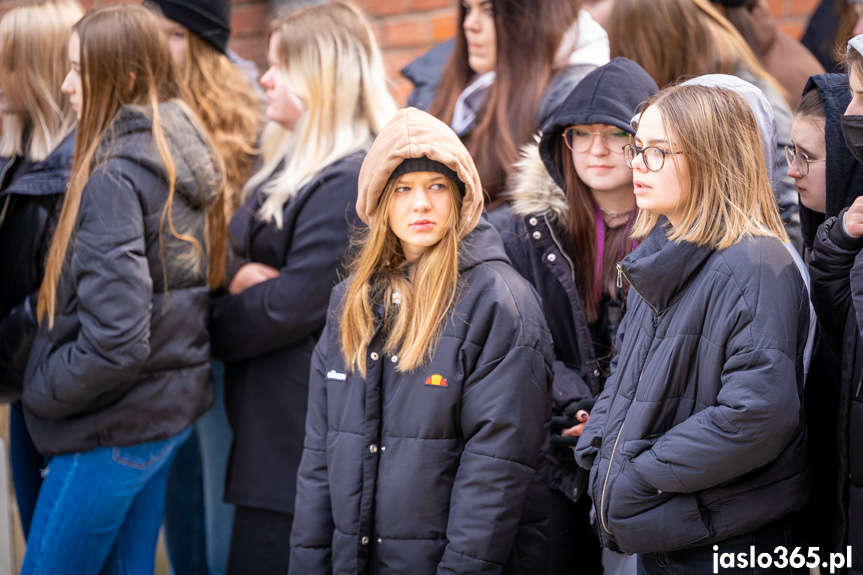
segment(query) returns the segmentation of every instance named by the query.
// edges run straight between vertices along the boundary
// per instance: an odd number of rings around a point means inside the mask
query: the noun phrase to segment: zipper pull
[[[622,288],[623,286],[623,274],[622,267],[620,263],[618,263],[617,265],[616,263],[617,272],[616,287],[618,288]]]

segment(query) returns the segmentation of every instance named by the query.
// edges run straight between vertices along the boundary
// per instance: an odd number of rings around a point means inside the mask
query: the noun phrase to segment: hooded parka
[[[586,76],[570,94],[544,129],[540,145],[527,147],[517,168],[516,184],[511,195],[514,216],[502,233],[505,247],[515,269],[534,286],[541,298],[545,317],[553,336],[555,359],[554,367],[553,408],[558,416],[570,402],[598,396],[605,379],[595,349],[610,349],[611,341],[595,342],[584,309],[584,300],[576,280],[575,260],[571,255],[569,236],[570,205],[566,197],[562,162],[572,159],[559,157],[563,132],[572,125],[608,124],[632,134],[630,120],[638,106],[658,90],[654,81],[636,62],[623,58],[617,58]],[[552,475],[552,487],[574,501],[580,498],[586,485],[586,475],[575,463],[570,452],[569,461],[555,460]],[[625,295],[622,288],[616,298],[617,304],[606,309],[598,323],[618,327]]]
[[[812,77],[806,90],[819,89],[827,118],[825,129],[827,194],[826,211],[827,220],[812,234],[823,216],[801,206],[804,237],[813,246],[810,262],[812,286],[812,302],[817,314],[822,339],[842,359],[827,376],[839,371],[837,378],[819,377],[817,383],[831,391],[831,387],[838,384],[838,413],[834,411],[828,422],[836,424],[836,434],[823,449],[833,450],[833,440],[838,448],[837,500],[830,508],[833,512],[833,551],[844,551],[849,544],[852,549],[852,565],[848,573],[863,574],[863,534],[858,526],[863,522],[863,452],[860,441],[863,418],[863,394],[860,383],[863,379],[863,339],[859,334],[858,325],[863,325],[863,318],[856,310],[863,309],[863,260],[859,257],[863,239],[853,238],[844,231],[841,221],[847,208],[863,190],[863,167],[846,147],[839,120],[851,99],[846,74],[826,74]]]
[[[40,325],[27,366],[23,396],[26,423],[37,448],[45,454],[73,453],[103,446],[125,446],[173,437],[194,422],[212,403],[209,336],[205,320],[210,290],[206,283],[206,261],[196,266],[191,245],[166,231],[159,240],[160,221],[168,194],[165,169],[153,143],[151,118],[147,109],[128,105],[120,110],[96,154],[93,170],[83,192],[77,223],[58,284],[57,309],[53,329],[48,329],[46,318]],[[173,223],[178,232],[192,236],[203,247],[205,207],[220,189],[216,159],[183,105],[173,101],[160,105],[159,113],[176,166],[176,186],[173,204]]]
[[[351,277],[332,292],[326,328],[316,348],[312,362],[305,446],[298,476],[296,511],[292,537],[291,574],[451,574],[536,573],[546,551],[542,528],[546,484],[539,469],[547,443],[552,359],[550,338],[535,291],[510,267],[497,232],[484,219],[479,222],[482,199],[473,161],[450,129],[427,114],[410,109],[401,111],[382,132],[362,167],[358,213],[368,222],[379,216],[377,202],[390,173],[405,159],[424,156],[442,163],[457,174],[467,189],[460,219],[459,290],[452,315],[445,321],[440,340],[432,356],[413,372],[399,372],[397,355],[383,352],[382,301],[375,308],[378,324],[368,348],[366,378],[345,365],[339,338],[342,301]]]
[[[590,488],[603,545],[634,553],[654,553],[710,544],[752,531],[805,505],[809,489],[803,404],[803,356],[809,324],[809,307],[806,287],[790,254],[776,237],[745,237],[725,250],[666,240],[667,220],[662,219],[639,247],[622,261],[618,269],[630,284],[628,311],[617,333],[618,354],[612,364],[612,373],[592,412],[575,453],[579,464],[590,469]]]

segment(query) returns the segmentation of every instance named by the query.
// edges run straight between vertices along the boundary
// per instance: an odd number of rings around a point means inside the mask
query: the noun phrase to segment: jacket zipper
[[[613,535],[608,528],[605,508],[606,504],[607,489],[613,461],[617,448],[625,423],[625,417],[618,431],[609,460],[600,500],[600,507],[599,511],[601,524],[603,528],[609,535]],[[622,278],[626,277],[629,282],[632,289],[634,289],[650,308],[654,312],[653,323],[654,331],[657,325],[658,312],[638,291],[626,275],[620,263],[616,265],[618,273],[617,282],[617,287],[622,287]],[[636,389],[640,383],[642,375],[640,373]],[[635,403],[635,397],[632,402]]]
[[[608,481],[610,476],[611,468],[613,460],[622,431],[625,424],[625,419],[617,434],[610,458],[609,457],[608,467],[604,481],[600,502],[600,518],[603,528],[609,535],[613,535],[608,528],[607,524],[605,508],[606,497]]]

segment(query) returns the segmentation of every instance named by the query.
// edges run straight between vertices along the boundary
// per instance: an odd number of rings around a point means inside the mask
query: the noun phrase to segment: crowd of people
[[[10,403],[11,468],[27,547],[21,574],[151,574],[161,528],[173,574],[603,574],[804,573],[834,552],[848,574],[863,574],[863,335],[863,35],[838,34],[842,67],[829,74],[805,47],[778,30],[763,0],[460,0],[456,34],[402,70],[416,87],[402,110],[389,93],[383,61],[368,19],[353,3],[337,0],[296,8],[270,21],[264,74],[229,49],[231,0],[148,0],[84,11],[77,0],[35,0],[5,12],[0,25],[0,399]],[[771,554],[770,564],[744,564],[749,551]],[[781,563],[781,549],[808,559]]]

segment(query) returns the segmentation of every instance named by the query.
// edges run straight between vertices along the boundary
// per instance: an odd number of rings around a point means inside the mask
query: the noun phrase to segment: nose
[[[268,89],[272,88],[274,71],[273,67],[271,67],[260,77],[259,82],[264,89]]]
[[[72,82],[70,80],[70,75],[72,74],[72,70],[70,70],[65,77],[61,86],[61,92],[70,96],[73,92]]]
[[[861,102],[859,98],[855,96],[848,105],[843,115],[863,115],[863,102]]]
[[[788,176],[795,180],[804,177],[804,175],[801,171],[795,158],[792,157],[792,161],[789,164],[788,172]]]
[[[429,210],[431,206],[429,195],[429,192],[423,187],[419,187],[414,190],[412,201],[412,210],[419,212],[424,212]]]
[[[644,155],[643,150],[638,151],[637,149],[635,156],[632,158],[631,163],[633,171],[637,171],[645,173],[649,171],[644,160]]]
[[[604,141],[601,133],[593,132],[591,135],[591,140],[589,150],[591,154],[599,156],[608,154],[609,150]]]
[[[477,10],[469,10],[465,16],[463,24],[463,28],[466,30],[471,30],[472,32],[476,32],[479,30],[480,22],[479,15]]]

